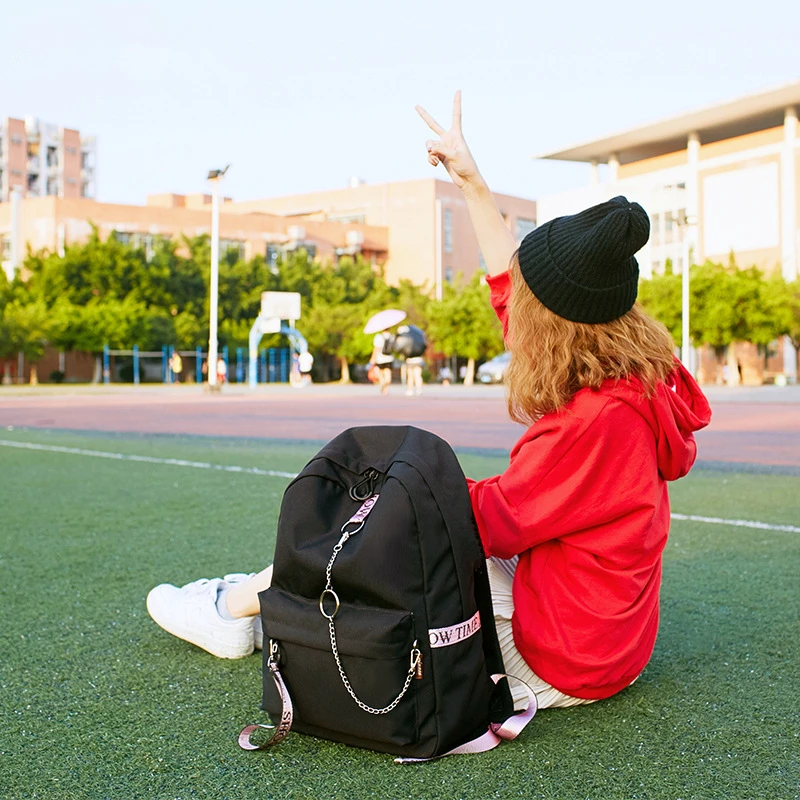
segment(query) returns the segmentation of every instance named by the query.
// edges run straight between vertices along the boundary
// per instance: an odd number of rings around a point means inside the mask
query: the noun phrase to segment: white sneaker
[[[252,653],[254,648],[253,617],[246,617],[228,621],[221,617],[216,606],[217,591],[225,581],[216,579],[201,579],[181,587],[165,584],[161,584],[150,591],[147,597],[147,610],[154,621],[166,631],[199,647],[221,658],[235,659],[244,657]]]

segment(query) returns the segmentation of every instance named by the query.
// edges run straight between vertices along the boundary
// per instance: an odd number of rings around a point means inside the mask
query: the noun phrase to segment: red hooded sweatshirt
[[[510,465],[502,475],[479,481],[468,480],[474,513],[487,555],[505,559],[520,555],[513,583],[514,615],[512,623],[516,647],[538,676],[565,694],[586,699],[607,698],[627,686],[642,672],[652,653],[658,629],[662,555],[671,523],[667,483],[687,474],[697,456],[693,433],[710,422],[709,404],[691,375],[678,362],[673,373],[648,399],[638,378],[605,382],[599,390],[581,389],[563,408],[543,416],[529,428],[510,453]],[[489,279],[493,305],[506,331],[510,277],[507,272]]]

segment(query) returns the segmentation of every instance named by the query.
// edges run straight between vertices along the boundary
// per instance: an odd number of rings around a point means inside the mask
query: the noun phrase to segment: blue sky
[[[98,199],[141,204],[148,193],[204,191],[207,169],[232,163],[224,191],[239,200],[344,186],[352,175],[374,183],[446,174],[427,165],[424,146],[428,131],[413,109],[418,102],[442,121],[449,119],[453,91],[463,90],[465,135],[492,189],[531,198],[588,181],[587,167],[531,160],[530,156],[800,79],[800,3],[770,0],[749,4],[640,2],[521,2],[385,0],[285,0],[278,2],[163,0],[159,3],[105,1],[6,3],[3,12],[5,70],[0,87],[0,116],[35,116],[98,136]]]

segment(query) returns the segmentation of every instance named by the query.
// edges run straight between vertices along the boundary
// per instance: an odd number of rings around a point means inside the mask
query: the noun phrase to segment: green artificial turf
[[[456,757],[412,768],[393,765],[391,757],[294,734],[269,753],[245,753],[236,746],[236,734],[245,723],[267,720],[260,710],[260,656],[224,662],[166,634],[148,618],[143,599],[152,585],[263,567],[270,560],[284,477],[0,446],[0,601],[4,607],[0,632],[0,798],[342,798],[614,798],[788,800],[800,794],[798,687],[798,533],[675,520],[665,557],[661,632],[652,661],[637,683],[612,699],[584,708],[542,711],[517,741],[480,756]],[[314,445],[192,437],[118,436],[2,430],[0,439],[226,466],[296,472],[317,449]],[[673,486],[673,512],[799,526],[800,477],[698,472]],[[465,472],[477,478],[502,469],[504,458],[462,455]]]

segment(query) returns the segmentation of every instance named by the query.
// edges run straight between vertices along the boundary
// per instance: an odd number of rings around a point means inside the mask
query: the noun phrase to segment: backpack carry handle
[[[293,721],[293,704],[287,688],[278,668],[279,656],[279,648],[277,642],[270,640],[269,645],[269,656],[267,662],[267,666],[276,686],[281,703],[281,718],[278,726],[257,723],[247,726],[240,731],[238,738],[238,745],[245,750],[261,750],[277,744],[285,738],[290,731]],[[269,741],[259,745],[255,744],[250,740],[252,735],[258,728],[275,730]]]

